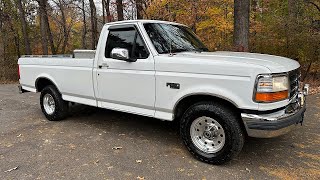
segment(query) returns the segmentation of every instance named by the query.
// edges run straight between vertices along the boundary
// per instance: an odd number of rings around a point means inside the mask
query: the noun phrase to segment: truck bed
[[[60,91],[64,100],[66,100],[95,106],[96,104],[94,93],[93,82],[93,58],[87,58],[91,56],[88,54],[82,54],[87,57],[85,57],[77,55],[57,55],[24,56],[18,59],[20,74],[20,83],[23,89],[33,92],[37,92],[37,83],[40,77],[50,79],[57,87]]]

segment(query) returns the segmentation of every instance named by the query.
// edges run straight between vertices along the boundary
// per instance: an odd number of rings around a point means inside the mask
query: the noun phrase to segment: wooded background
[[[320,80],[320,0],[314,0],[0,0],[0,81],[14,81],[18,79],[17,70],[17,58],[24,54],[71,54],[74,49],[95,49],[103,24],[113,21],[133,19],[152,19],[174,21],[188,25],[200,37],[210,50],[246,51],[285,56],[299,61],[302,65],[303,79],[316,84]]]

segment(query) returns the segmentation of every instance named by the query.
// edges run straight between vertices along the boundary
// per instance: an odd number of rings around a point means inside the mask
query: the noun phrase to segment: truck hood
[[[175,56],[182,56],[185,58],[192,58],[206,60],[218,60],[225,61],[229,63],[243,63],[261,66],[268,68],[271,72],[272,73],[276,73],[287,72],[296,69],[300,67],[300,65],[297,61],[287,58],[278,56],[263,54],[252,53],[238,52],[216,51],[218,52],[203,52],[199,53],[195,52],[185,52],[176,54]]]

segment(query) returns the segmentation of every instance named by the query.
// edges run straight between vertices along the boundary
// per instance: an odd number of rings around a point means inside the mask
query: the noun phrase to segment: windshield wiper
[[[195,51],[200,52],[208,52],[208,48],[204,47],[200,47],[202,48],[198,48],[194,49]]]
[[[181,52],[190,51],[187,49],[173,49],[171,53],[174,53]]]
[[[207,52],[208,50],[208,49],[203,47],[203,48],[188,49],[181,49],[183,48],[177,49],[172,49],[170,53],[170,51],[165,51],[160,54],[172,53],[187,52],[194,52],[192,51],[201,52]]]

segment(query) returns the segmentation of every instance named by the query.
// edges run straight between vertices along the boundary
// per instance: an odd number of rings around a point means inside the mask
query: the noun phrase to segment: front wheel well
[[[225,99],[218,97],[210,95],[191,95],[184,98],[178,102],[174,109],[174,121],[176,122],[180,122],[181,118],[188,108],[197,103],[202,102],[209,102],[207,101],[216,102],[228,108],[238,117],[239,123],[243,131],[244,131],[247,135],[245,126],[242,120],[241,119],[241,110],[233,103]]]
[[[222,98],[210,95],[191,95],[189,96],[188,96],[179,101],[177,105],[175,106],[174,111],[174,120],[180,119],[186,110],[191,106],[195,104],[200,102],[207,101],[217,102],[220,104],[224,105],[229,108],[238,115],[240,116],[240,111],[234,103],[232,103],[229,101]]]

